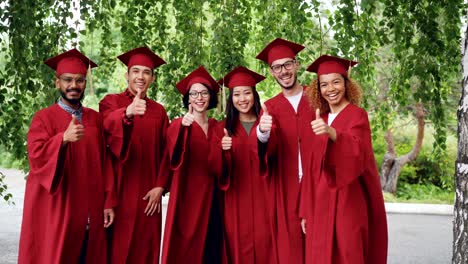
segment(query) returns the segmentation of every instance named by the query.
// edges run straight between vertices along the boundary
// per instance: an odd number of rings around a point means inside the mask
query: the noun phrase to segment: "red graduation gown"
[[[112,188],[112,182],[108,181],[112,179],[112,168],[109,163],[105,163],[105,146],[102,131],[102,124],[99,114],[90,108],[83,108],[82,123],[86,132],[79,142],[69,143],[62,147],[63,134],[71,121],[72,116],[56,104],[36,113],[32,120],[28,135],[28,155],[30,166],[30,170],[26,184],[22,225],[19,246],[19,256],[18,263],[22,264],[29,263],[39,264],[64,263],[77,263],[84,238],[89,215],[90,221],[86,263],[106,263],[106,242],[103,215],[104,208],[113,208],[116,202]]]
[[[385,264],[387,257],[387,228],[385,208],[377,169],[372,148],[370,128],[366,111],[350,103],[337,116],[331,125],[336,130],[337,136],[336,142],[331,141],[325,136],[319,136],[315,138],[316,147],[313,154],[312,173],[303,182],[300,213],[307,219],[306,252],[306,263],[335,264],[345,263],[360,264]],[[321,117],[327,122],[328,112]]]
[[[303,263],[304,259],[304,236],[301,230],[298,212],[298,205],[300,189],[300,184],[298,176],[298,151],[300,151],[303,171],[303,177],[307,174],[310,161],[311,149],[314,147],[309,143],[313,135],[310,128],[310,123],[312,120],[313,114],[306,96],[302,96],[296,113],[293,107],[285,96],[281,93],[265,102],[269,113],[273,119],[275,137],[270,137],[268,144],[269,173],[267,177],[268,183],[268,198],[270,205],[270,220],[272,227],[273,238],[278,257],[278,263]]]
[[[225,122],[220,122],[217,129],[218,142],[216,146],[219,150],[217,156],[222,158],[223,171],[219,180],[219,188],[224,191],[222,204],[223,212],[224,236],[224,247],[223,262],[233,264],[262,263],[276,263],[275,258],[268,215],[267,191],[265,180],[260,177],[258,142],[256,130],[257,121],[248,134],[240,122],[237,123],[235,132],[232,137],[233,143],[231,150],[223,151],[219,143],[224,135]]]
[[[219,255],[220,241],[214,241],[220,234],[215,228],[220,228],[215,215],[212,208],[216,208],[217,204],[214,199],[215,177],[210,171],[208,158],[217,121],[213,119],[209,119],[208,135],[207,136],[197,122],[193,122],[189,128],[181,125],[182,117],[172,121],[168,130],[167,145],[171,168],[174,172],[172,180],[166,219],[162,258],[162,263],[173,264],[184,263],[199,264],[212,262],[213,258],[208,256],[207,250]]]
[[[135,116],[132,122],[128,123],[124,122],[124,114],[128,105],[133,102],[133,96],[128,90],[118,94],[108,95],[99,103],[100,111],[104,117],[104,125],[106,140],[113,157],[118,193],[119,205],[116,211],[116,218],[113,228],[113,233],[111,245],[111,260],[112,264],[127,263],[159,263],[159,257],[161,241],[161,214],[156,213],[150,217],[143,213],[149,201],[142,199],[151,189],[158,186],[168,188],[168,178],[166,174],[159,172],[165,146],[165,137],[168,124],[168,117],[162,105],[146,97],[147,108],[144,116]]]

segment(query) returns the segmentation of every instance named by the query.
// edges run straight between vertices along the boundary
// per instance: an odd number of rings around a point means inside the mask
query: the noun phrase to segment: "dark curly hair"
[[[312,80],[306,92],[306,94],[309,100],[311,107],[319,108],[321,113],[326,113],[330,112],[329,104],[323,97],[321,94],[320,89],[318,77]],[[354,80],[342,75],[344,79],[345,83],[345,96],[348,101],[358,106],[359,106],[361,101],[362,95],[362,91],[360,85]]]

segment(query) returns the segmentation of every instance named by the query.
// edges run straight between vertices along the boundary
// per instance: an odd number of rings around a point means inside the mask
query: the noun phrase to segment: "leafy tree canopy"
[[[89,81],[85,105],[96,107],[98,102],[106,93],[122,91],[125,87],[123,75],[126,69],[114,57],[132,48],[147,45],[168,62],[157,70],[157,79],[149,94],[164,104],[171,118],[184,114],[180,95],[174,87],[176,82],[199,65],[205,65],[214,77],[219,78],[236,66],[242,65],[268,76],[268,66],[255,59],[255,55],[270,41],[278,36],[302,44],[307,48],[298,56],[303,69],[321,54],[332,54],[359,61],[359,65],[352,73],[353,78],[360,81],[366,93],[364,106],[371,114],[374,129],[387,129],[396,115],[406,113],[410,106],[420,101],[425,105],[436,132],[435,149],[436,156],[444,152],[448,116],[453,88],[460,77],[459,68],[460,18],[463,7],[463,0],[366,0],[302,1],[280,0],[275,1],[231,0],[182,1],[168,0],[155,1],[117,0],[95,1],[90,0],[71,1],[0,0],[0,144],[22,161],[23,167],[27,168],[25,141],[28,127],[33,114],[39,109],[51,104],[58,98],[53,83],[55,74],[41,63],[46,59],[75,46],[100,65],[92,74],[92,90]],[[264,100],[280,91],[271,77],[256,87]],[[307,84],[313,78],[312,74],[301,71],[299,77],[302,84]],[[222,118],[222,106],[211,114]]]

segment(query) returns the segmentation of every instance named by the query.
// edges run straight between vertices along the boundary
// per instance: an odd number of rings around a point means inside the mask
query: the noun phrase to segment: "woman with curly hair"
[[[387,228],[385,208],[377,169],[372,148],[370,127],[366,111],[358,106],[362,95],[359,85],[348,77],[347,69],[358,63],[333,56],[324,55],[320,57],[306,70],[317,73],[317,78],[313,80],[308,91],[309,102],[316,108],[316,117],[311,123],[312,131],[318,136],[314,137],[311,172],[303,181],[302,186],[300,206],[301,225],[306,236],[306,263],[330,263],[377,264],[386,263],[387,255]]]

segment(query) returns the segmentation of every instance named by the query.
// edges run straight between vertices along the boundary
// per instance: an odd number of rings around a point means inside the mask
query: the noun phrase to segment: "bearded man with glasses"
[[[270,219],[274,247],[279,263],[304,263],[304,236],[301,231],[300,218],[298,214],[298,204],[301,180],[310,163],[311,146],[309,142],[314,135],[310,131],[310,124],[313,116],[313,112],[308,100],[304,93],[305,88],[297,81],[297,75],[300,65],[295,56],[305,47],[301,45],[279,38],[268,44],[256,57],[270,65],[270,73],[275,79],[281,88],[281,92],[263,105],[260,121],[257,127],[257,136],[260,142],[268,143],[267,152],[269,170],[267,174],[268,190],[268,196]]]

